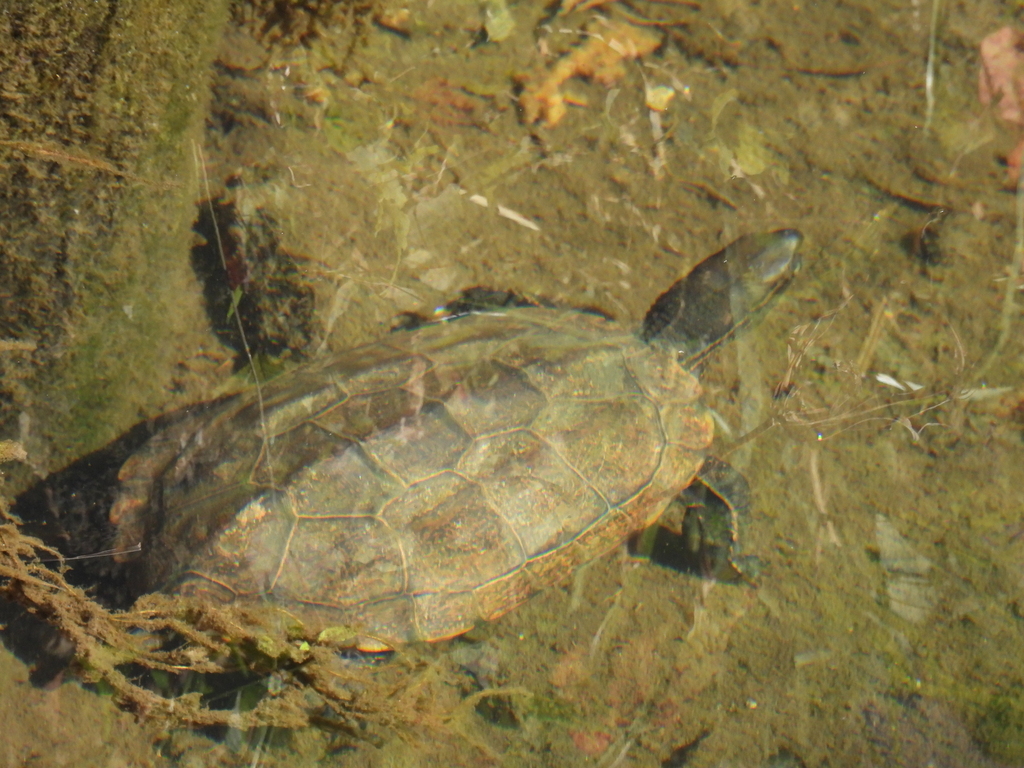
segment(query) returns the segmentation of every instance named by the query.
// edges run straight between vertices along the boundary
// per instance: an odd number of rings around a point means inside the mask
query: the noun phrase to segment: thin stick
[[[181,186],[173,182],[153,182],[118,168],[108,161],[81,154],[73,154],[59,147],[45,145],[40,143],[9,140],[0,140],[0,146],[6,146],[39,159],[52,160],[65,164],[88,168],[112,175],[122,177],[131,181],[161,188],[171,188]]]
[[[1016,236],[1013,254],[1007,276],[1007,280],[1000,320],[1000,331],[995,345],[977,372],[978,379],[982,377],[994,362],[1009,338],[1015,309],[1014,295],[1017,291],[1024,258],[1024,173],[1018,173],[1016,196]]]
[[[858,375],[864,376],[872,362],[882,335],[883,326],[888,308],[889,296],[884,296],[876,305],[873,311],[868,333],[856,360],[854,368]]]
[[[254,379],[263,443],[263,447],[267,460],[266,464],[270,485],[275,486],[269,435],[265,415],[264,401],[259,373],[250,349],[241,318],[236,306],[233,315],[236,321],[239,334]],[[205,164],[205,158],[199,145],[193,141],[194,159],[201,172],[206,196],[210,212],[219,254],[225,273],[228,271],[223,243],[217,219]]]
[[[932,8],[930,24],[929,45],[926,67],[925,83],[926,99],[926,117],[924,128],[925,134],[929,131],[934,112],[935,100],[934,92],[935,54],[939,10],[942,0],[932,0]]]

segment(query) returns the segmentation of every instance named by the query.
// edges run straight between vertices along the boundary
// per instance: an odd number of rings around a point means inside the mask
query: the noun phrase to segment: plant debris
[[[519,101],[527,124],[532,124],[542,119],[547,127],[554,127],[563,119],[568,109],[567,104],[576,102],[562,91],[562,86],[573,77],[579,76],[592,79],[608,88],[625,76],[624,62],[650,54],[662,45],[662,36],[656,32],[621,21],[599,18],[585,28],[586,41],[556,62],[550,70],[527,79]]]
[[[20,605],[57,629],[74,646],[76,671],[85,682],[104,686],[120,706],[167,728],[224,726],[242,730],[266,726],[294,729],[314,725],[326,727],[353,742],[373,741],[381,728],[413,729],[421,725],[451,724],[452,736],[463,738],[462,698],[434,666],[408,653],[396,653],[389,664],[381,666],[339,659],[338,648],[294,630],[285,638],[276,628],[280,617],[260,606],[241,608],[157,593],[142,597],[129,612],[108,610],[63,578],[66,567],[60,553],[19,530],[19,522],[9,513],[7,501],[0,495],[0,597]],[[173,674],[221,675],[240,671],[240,665],[264,694],[250,709],[215,709],[197,691],[176,695],[153,681]],[[59,570],[45,565],[53,560],[62,563]]]

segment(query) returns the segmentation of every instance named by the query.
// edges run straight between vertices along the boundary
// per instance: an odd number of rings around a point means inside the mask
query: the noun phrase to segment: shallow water
[[[312,358],[382,337],[400,311],[429,311],[465,287],[484,284],[604,312],[635,326],[659,293],[702,258],[741,234],[794,226],[804,232],[804,270],[767,317],[709,360],[702,374],[708,404],[718,413],[718,450],[743,471],[753,490],[753,515],[743,545],[764,563],[757,587],[717,585],[632,560],[619,548],[468,639],[419,649],[396,707],[401,722],[364,741],[318,729],[214,737],[133,720],[71,680],[45,691],[26,684],[26,668],[4,652],[0,720],[21,724],[7,738],[7,763],[51,765],[547,765],[654,766],[1024,765],[1024,518],[1024,421],[1020,310],[1003,310],[1018,218],[1001,159],[1016,141],[1016,128],[996,120],[977,100],[978,43],[1009,20],[999,3],[947,4],[940,17],[931,117],[925,86],[930,6],[918,3],[816,4],[720,2],[699,9],[684,3],[612,3],[549,18],[542,3],[446,3],[409,5],[409,16],[380,16],[349,56],[338,52],[350,34],[264,52],[241,30],[228,31],[214,72],[215,98],[203,150],[210,191],[235,203],[239,231],[272,233],[290,271],[286,283],[265,283],[265,306],[301,295],[272,319],[295,355]],[[574,76],[559,88],[573,103],[557,124],[525,124],[533,103],[519,98],[598,34],[639,47],[653,34],[661,47],[641,59],[609,63],[595,83]],[[231,368],[185,360],[190,396],[220,393]],[[143,408],[146,417],[181,403],[169,380]],[[928,260],[905,244],[926,225],[939,239]],[[501,42],[480,42],[482,8],[514,25],[492,27]],[[650,110],[644,96],[660,85],[675,90],[665,112]],[[174,319],[204,333],[209,320],[197,315]],[[191,354],[223,362],[231,352],[209,348]],[[197,174],[189,178],[198,200],[208,197]]]

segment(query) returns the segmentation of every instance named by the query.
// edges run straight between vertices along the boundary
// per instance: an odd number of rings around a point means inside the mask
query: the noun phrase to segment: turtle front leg
[[[741,474],[724,461],[709,457],[692,483],[677,496],[673,503],[682,507],[679,531],[660,523],[652,525],[636,534],[629,542],[629,552],[635,556],[647,558],[658,565],[704,578],[727,583],[753,583],[761,568],[757,557],[742,554],[740,550],[741,531],[749,519],[750,501],[749,486]],[[662,521],[670,516],[671,510],[662,516]]]

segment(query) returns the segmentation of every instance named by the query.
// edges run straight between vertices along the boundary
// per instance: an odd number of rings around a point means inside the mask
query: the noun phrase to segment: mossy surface
[[[0,358],[0,432],[24,440],[36,471],[49,471],[115,437],[143,414],[167,404],[173,369],[186,354],[184,340],[201,347],[204,332],[186,325],[200,313],[200,299],[186,258],[199,180],[191,142],[200,136],[208,98],[209,61],[227,14],[226,2],[42,2],[19,0],[0,17],[0,68],[5,72],[0,110],[0,243],[0,335],[10,346]],[[180,311],[193,304],[196,312]]]

